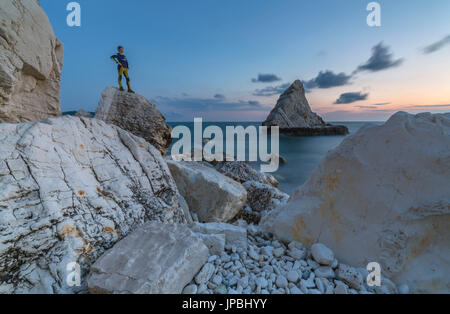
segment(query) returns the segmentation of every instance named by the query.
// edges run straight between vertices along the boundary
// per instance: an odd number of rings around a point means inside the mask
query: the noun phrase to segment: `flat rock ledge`
[[[176,224],[163,224],[155,222],[151,222],[142,227],[121,241],[108,251],[92,266],[88,281],[89,292],[95,294],[180,294],[185,286],[207,261],[208,255],[208,249],[200,238],[195,235],[186,225]]]

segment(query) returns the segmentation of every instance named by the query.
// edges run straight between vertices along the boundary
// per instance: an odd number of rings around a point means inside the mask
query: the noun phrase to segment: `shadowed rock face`
[[[143,139],[135,136],[117,127],[96,119],[65,116],[36,122],[17,124],[0,124],[0,292],[13,293],[66,293],[86,289],[85,279],[89,267],[105,250],[111,248],[116,242],[147,221],[170,222],[186,222],[178,201],[178,191],[166,164],[157,150]],[[81,266],[82,288],[68,287],[66,283],[67,266],[75,261]]]
[[[63,45],[55,36],[51,25],[46,15],[36,0],[0,1],[0,122],[19,122],[34,121],[53,116],[61,115],[59,98],[61,73],[63,60]]]
[[[302,128],[323,127],[326,125],[322,118],[313,112],[310,107],[305,95],[305,91],[302,83],[300,80],[296,80],[280,97],[275,107],[263,124],[265,126],[278,126],[281,128]]]
[[[398,284],[408,284],[412,292],[447,292],[450,279],[450,253],[449,249],[450,229],[450,114],[433,114],[427,113],[415,115],[400,112],[391,117],[383,126],[365,126],[355,134],[345,139],[339,147],[329,153],[311,176],[307,183],[298,189],[285,206],[277,209],[264,218],[263,227],[283,238],[295,239],[309,245],[320,241],[335,252],[336,257],[346,263],[364,267],[370,262],[377,262],[382,265],[383,275],[392,279]]]
[[[164,117],[158,110],[155,104],[152,103],[143,96],[126,92],[122,92],[118,89],[113,87],[109,87],[104,90],[96,112],[95,117],[108,123],[113,124],[138,136],[143,138],[159,150],[164,155],[171,143],[171,128],[168,126]]]

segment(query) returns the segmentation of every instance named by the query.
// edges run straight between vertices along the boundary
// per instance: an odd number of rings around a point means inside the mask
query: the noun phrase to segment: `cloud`
[[[163,111],[171,113],[175,112],[192,113],[210,112],[219,111],[244,111],[265,110],[269,110],[257,101],[253,100],[245,101],[240,100],[235,102],[229,101],[225,101],[224,98],[193,98],[165,97],[158,96],[155,101],[159,107],[163,108]]]
[[[380,103],[374,104],[371,106],[382,106],[392,104],[389,102],[384,102],[386,103]]]
[[[316,78],[310,80],[305,82],[304,83],[306,89],[320,88],[323,89],[335,87],[342,86],[350,84],[351,75],[347,75],[344,73],[335,74],[334,72],[328,70],[326,71],[322,71],[318,74]]]
[[[441,107],[450,107],[450,104],[439,104],[435,105],[416,105],[412,107],[419,108],[426,108]]]
[[[367,62],[361,65],[356,69],[354,73],[358,72],[363,71],[375,72],[391,68],[396,67],[402,64],[404,60],[400,59],[394,60],[393,55],[389,50],[389,46],[386,46],[381,42],[372,48],[372,55]]]
[[[285,83],[287,84],[283,84],[276,86],[270,86],[262,89],[258,89],[252,94],[255,96],[259,96],[268,97],[270,96],[282,94],[291,84],[289,83]]]
[[[281,78],[274,74],[259,74],[257,78],[255,79],[254,77],[252,80],[253,83],[271,83],[279,81],[281,81]]]
[[[261,105],[259,101],[254,101],[250,100],[249,102],[248,100],[248,104],[251,106],[257,107],[261,107]]]
[[[215,100],[216,99],[223,100],[226,98],[224,95],[220,94],[218,94],[214,95]]]
[[[368,110],[360,111],[345,111],[341,110],[339,111],[335,111],[327,112],[322,114],[323,118],[327,121],[335,121],[333,122],[342,121],[384,121],[388,119],[392,114],[396,112],[395,110],[387,111]]]
[[[348,92],[350,93],[345,93],[341,94],[334,104],[348,104],[367,99],[369,94],[363,94],[360,92]]]
[[[355,106],[356,108],[365,109],[377,109],[377,107],[375,106]]]
[[[447,45],[450,45],[450,35],[447,35],[447,36],[440,40],[424,48],[423,51],[424,54],[430,54],[439,50],[443,48]]]

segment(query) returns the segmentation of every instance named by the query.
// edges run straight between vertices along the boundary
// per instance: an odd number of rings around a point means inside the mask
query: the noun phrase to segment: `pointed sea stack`
[[[330,135],[345,135],[350,132],[346,126],[326,124],[321,117],[312,111],[306,98],[305,94],[305,90],[301,81],[297,79],[280,97],[275,107],[263,124],[265,126],[280,126],[280,133],[301,136]]]

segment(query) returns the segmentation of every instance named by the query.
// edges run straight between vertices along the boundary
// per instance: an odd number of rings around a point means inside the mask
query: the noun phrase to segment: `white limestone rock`
[[[273,211],[263,220],[262,225],[265,229],[286,240],[295,239],[309,246],[317,242],[323,243],[332,250],[340,261],[351,265],[364,266],[371,262],[379,262],[386,276],[395,282],[409,285],[412,293],[426,292],[430,293],[447,292],[450,279],[450,252],[447,247],[450,236],[450,196],[449,189],[450,167],[450,114],[436,114],[424,113],[415,115],[399,112],[391,117],[383,126],[364,126],[355,134],[345,139],[339,147],[329,153],[304,185],[296,191],[286,206]]]
[[[193,284],[186,286],[183,290],[182,294],[189,295],[193,295],[197,294],[198,288],[198,286],[194,284]]]
[[[255,181],[260,183],[269,185],[274,187],[278,187],[279,183],[274,176],[269,174],[260,172],[252,166],[248,162],[242,161],[225,161],[219,162],[215,165],[216,170],[228,177],[238,182],[243,183],[250,181]]]
[[[129,235],[104,254],[92,266],[88,280],[89,292],[95,294],[181,294],[186,286],[194,277],[208,259],[208,250],[201,240],[191,232],[187,225],[173,224],[165,224],[157,222],[150,222]],[[195,288],[193,287],[184,292],[194,293]]]
[[[323,244],[321,243],[317,243],[311,246],[311,253],[315,261],[322,265],[329,266],[333,265],[334,259],[334,254],[332,250],[331,250]]]
[[[247,198],[247,193],[241,184],[221,174],[214,169],[194,162],[180,162],[168,160],[167,163],[174,178],[181,195],[182,195],[188,204],[191,211],[196,213],[200,222],[227,222],[234,218],[237,214],[245,205]]]
[[[333,269],[331,267],[321,266],[314,270],[316,277],[323,278],[335,278],[335,273]]]
[[[221,255],[225,250],[226,241],[226,237],[225,234],[208,234],[196,233],[202,240],[204,243],[208,248],[211,255]]]
[[[108,123],[113,124],[135,135],[143,138],[160,151],[163,156],[167,150],[172,142],[171,134],[172,130],[167,124],[164,116],[160,113],[155,104],[151,102],[142,95],[121,91],[117,88],[112,87],[108,87],[103,91],[102,96],[95,114],[95,118],[102,120]]]
[[[193,232],[208,235],[221,234],[225,235],[226,241],[226,245],[247,249],[247,230],[244,228],[224,223],[194,223],[190,226]]]
[[[56,37],[47,16],[36,0],[9,0],[0,2],[0,122],[18,122],[35,121],[49,117],[61,115],[60,104],[60,83],[64,51],[62,43]]]
[[[86,290],[85,278],[91,263],[120,239],[147,221],[174,222],[186,222],[177,200],[178,191],[166,164],[157,150],[142,139],[116,127],[98,120],[65,116],[41,121],[18,124],[0,124],[0,279],[0,290],[6,289],[9,293],[68,293]],[[76,261],[81,267],[82,287],[69,287],[66,282],[68,264]]]
[[[195,277],[195,282],[200,285],[201,284],[207,283],[211,278],[214,275],[215,269],[214,265],[210,263],[206,263],[201,270]]]
[[[360,272],[355,268],[344,264],[340,264],[337,271],[336,272],[336,277],[340,280],[347,284],[350,287],[354,289],[359,290],[362,288],[363,284],[363,280],[364,280]]]
[[[286,204],[289,198],[288,194],[282,192],[276,188],[272,186],[254,181],[246,181],[243,185],[247,192],[248,197],[247,201],[252,210],[258,212],[269,212],[278,207]]]

